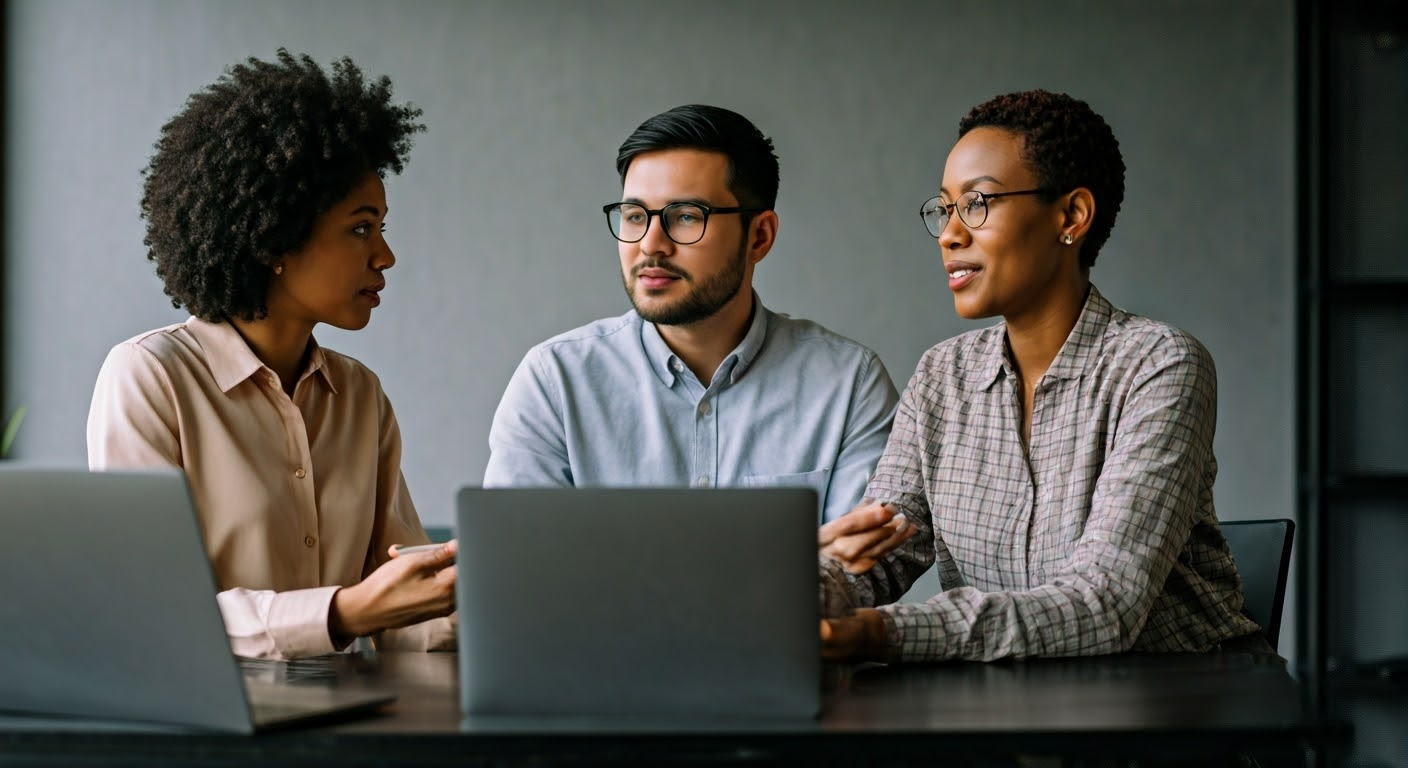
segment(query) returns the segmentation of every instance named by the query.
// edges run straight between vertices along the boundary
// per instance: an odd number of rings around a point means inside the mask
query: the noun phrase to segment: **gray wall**
[[[391,75],[398,95],[423,107],[430,130],[418,140],[406,173],[389,181],[389,237],[399,259],[372,325],[358,333],[318,330],[320,342],[358,357],[379,373],[400,417],[406,443],[405,472],[428,524],[448,524],[455,488],[480,480],[487,457],[486,433],[502,387],[528,346],[566,328],[626,309],[613,245],[598,209],[620,191],[613,164],[616,145],[645,117],[685,102],[717,103],[746,114],[775,139],[783,165],[779,243],[758,273],[758,289],[769,307],[821,322],[876,349],[901,387],[925,348],[971,326],[955,318],[935,243],[923,231],[917,208],[935,189],[960,116],[972,105],[1000,92],[1038,87],[1067,91],[1092,103],[1120,136],[1128,168],[1128,199],[1092,279],[1117,305],[1183,326],[1210,347],[1220,371],[1218,507],[1225,518],[1286,516],[1293,510],[1293,36],[1291,0],[1132,2],[1113,0],[982,2],[717,1],[702,6],[642,0],[599,2],[390,2],[379,0],[268,2],[9,0],[7,25],[6,392],[31,410],[16,450],[22,459],[79,464],[85,461],[84,427],[94,374],[110,346],[147,328],[179,321],[146,260],[138,211],[140,175],[161,124],[232,61],[286,47],[324,62],[348,54],[370,73]]]

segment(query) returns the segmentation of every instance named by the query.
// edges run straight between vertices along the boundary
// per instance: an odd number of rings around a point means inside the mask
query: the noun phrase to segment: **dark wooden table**
[[[824,709],[817,720],[593,718],[461,718],[455,654],[381,654],[269,667],[263,674],[312,685],[335,675],[338,685],[395,691],[400,698],[376,716],[251,736],[78,725],[13,717],[0,719],[0,764],[148,765],[165,761],[208,764],[449,765],[667,765],[733,762],[756,765],[943,765],[1014,755],[1102,759],[1157,758],[1169,764],[1208,765],[1244,754],[1299,762],[1301,753],[1319,754],[1347,740],[1347,728],[1324,719],[1303,703],[1300,689],[1278,661],[1231,653],[1209,655],[1138,655],[1016,662],[824,668]]]

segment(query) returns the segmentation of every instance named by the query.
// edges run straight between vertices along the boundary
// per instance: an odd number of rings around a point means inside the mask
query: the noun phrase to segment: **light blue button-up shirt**
[[[484,486],[670,486],[731,487],[808,486],[818,491],[823,521],[839,517],[857,504],[886,442],[898,397],[887,371],[874,352],[815,323],[768,311],[755,297],[753,318],[743,341],[725,358],[706,388],[665,343],[654,324],[645,321],[633,310],[619,317],[601,320],[549,339],[530,350],[511,379],[495,415],[489,438],[491,453],[484,479]]]

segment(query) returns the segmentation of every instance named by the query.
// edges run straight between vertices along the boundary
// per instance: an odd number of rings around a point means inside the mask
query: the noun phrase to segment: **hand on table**
[[[884,659],[886,638],[884,621],[881,612],[872,608],[862,608],[847,616],[822,619],[820,623],[821,654],[823,661],[842,662],[880,661]]]

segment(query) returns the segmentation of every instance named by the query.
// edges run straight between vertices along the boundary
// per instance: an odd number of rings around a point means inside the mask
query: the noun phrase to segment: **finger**
[[[893,509],[877,505],[870,507],[859,507],[844,515],[821,526],[818,530],[818,542],[820,546],[826,546],[841,538],[874,529],[883,525],[891,520],[895,513]]]
[[[854,654],[854,632],[850,631],[851,619],[841,620],[822,620],[820,632],[821,644],[821,655],[824,660],[846,660]]]
[[[880,527],[849,536],[834,542],[825,552],[833,557],[845,560],[854,560],[863,556],[868,551],[887,540],[892,535],[892,531],[885,527]]]
[[[893,533],[881,541],[861,552],[857,555],[856,560],[867,559],[877,561],[897,547],[912,536],[911,530],[907,528]]]
[[[425,565],[437,569],[446,569],[455,562],[457,555],[457,540],[451,540],[440,545],[434,549],[424,553]]]
[[[877,563],[876,559],[863,557],[855,560],[841,563],[843,570],[852,575],[860,575],[865,573],[872,569]]]

